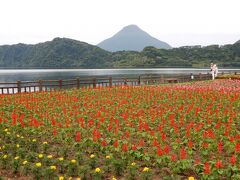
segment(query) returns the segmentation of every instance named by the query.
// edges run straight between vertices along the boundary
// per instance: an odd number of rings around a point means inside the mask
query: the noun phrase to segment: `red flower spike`
[[[171,157],[171,161],[174,161],[172,162],[176,161],[177,158],[175,154],[172,154]]]
[[[180,153],[180,159],[184,160],[185,158],[186,160],[186,154],[187,156],[185,149],[183,148],[181,148]]]
[[[118,146],[118,140],[116,140],[113,144],[113,145],[116,149]]]
[[[129,151],[128,150],[128,148],[127,144],[123,144],[122,146],[122,150],[125,152]]]
[[[81,136],[81,134],[79,130],[78,132],[76,132],[75,140],[76,142],[80,142]]]
[[[206,174],[210,174],[211,170],[210,172],[210,166],[208,162],[207,161],[204,165],[204,173]]]
[[[102,144],[103,147],[107,146],[107,144],[106,140],[102,140],[101,144]]]
[[[236,162],[236,158],[235,155],[232,155],[231,159],[231,163],[233,166]]]
[[[216,168],[221,169],[219,168],[223,168],[222,162],[219,160],[215,163]]]

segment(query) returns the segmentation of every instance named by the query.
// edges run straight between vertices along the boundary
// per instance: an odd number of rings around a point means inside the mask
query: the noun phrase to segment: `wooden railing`
[[[65,89],[70,88],[77,88],[77,89],[85,87],[86,88],[92,88],[108,86],[110,87],[117,86],[129,85],[134,86],[154,84],[176,83],[192,81],[196,81],[207,80],[211,79],[211,74],[203,74],[199,74],[183,75],[153,75],[155,74],[138,76],[124,77],[86,77],[73,79],[63,80],[46,80],[30,81],[26,81],[8,82],[0,83],[0,94],[10,94],[26,92],[48,91]]]

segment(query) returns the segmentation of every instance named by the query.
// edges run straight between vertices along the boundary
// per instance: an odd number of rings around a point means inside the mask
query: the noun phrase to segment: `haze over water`
[[[145,75],[158,74],[162,74],[170,76],[170,75],[185,74],[189,74],[194,73],[192,74],[204,73],[202,74],[210,73],[209,69],[204,69],[184,68],[150,68],[146,69],[20,69],[16,69],[0,70],[0,82],[14,82],[19,80],[22,81],[48,80],[71,79],[73,79],[79,77],[87,77],[92,76],[90,77],[105,76],[134,76]],[[219,69],[219,73],[224,72],[226,73],[231,72],[240,72],[240,69]]]

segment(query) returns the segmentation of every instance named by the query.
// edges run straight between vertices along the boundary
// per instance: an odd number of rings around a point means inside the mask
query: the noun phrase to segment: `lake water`
[[[20,80],[20,81],[45,80],[71,79],[79,77],[94,76],[96,77],[101,76],[126,76],[138,75],[161,74],[169,75],[184,74],[189,74],[194,73],[192,74],[204,73],[202,74],[210,73],[209,69],[205,69],[183,68],[151,68],[149,69],[4,69],[0,70],[0,82],[14,82]],[[219,72],[223,72],[227,73],[232,72],[236,72],[240,73],[240,69],[219,69]]]

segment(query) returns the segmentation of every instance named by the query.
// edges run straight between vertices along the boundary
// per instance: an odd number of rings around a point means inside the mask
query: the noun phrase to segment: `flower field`
[[[156,86],[121,87],[73,90],[6,95],[0,95],[0,177],[31,179],[137,179],[240,179],[240,80],[217,80],[216,81],[196,82],[184,84],[176,84]]]

